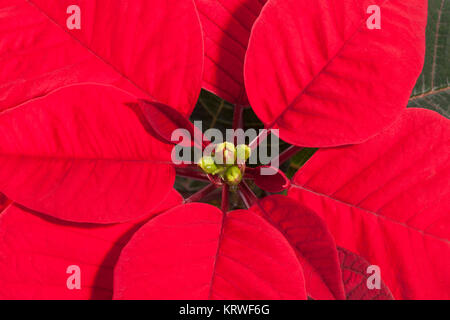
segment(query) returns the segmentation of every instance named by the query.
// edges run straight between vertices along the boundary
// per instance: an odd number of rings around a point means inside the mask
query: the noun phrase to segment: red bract
[[[343,248],[338,248],[339,257],[342,273],[343,282],[346,295],[346,299],[351,300],[392,300],[393,296],[387,287],[382,281],[380,290],[367,290],[367,281],[369,280],[369,276],[367,272],[367,269],[371,264],[363,258]]]
[[[0,9],[5,13],[0,16],[0,33],[2,53],[6,53],[0,62],[0,110],[12,107],[36,97],[46,94],[62,86],[83,82],[107,83],[121,88],[141,97],[168,104],[185,114],[190,114],[198,97],[203,64],[202,40],[199,21],[192,1],[181,1],[177,0],[159,1],[137,0],[130,1],[100,0],[55,1],[41,0],[12,0],[1,2]],[[66,25],[68,16],[67,9],[71,5],[79,5],[83,19],[81,29],[69,30]]]
[[[76,1],[14,0],[0,6],[0,50],[0,217],[0,298],[129,299],[375,299],[450,297],[449,222],[449,157],[450,128],[449,121],[427,110],[403,110],[423,62],[426,1],[377,0],[373,1],[240,0],[224,1],[183,0],[80,0]],[[176,165],[172,162],[173,145],[183,140],[182,146],[204,150],[210,143],[188,119],[196,101],[203,80],[203,86],[234,103],[233,129],[243,128],[242,108],[250,103],[267,129],[279,129],[281,138],[293,144],[276,159],[282,164],[303,147],[340,147],[319,150],[290,181],[280,169],[268,165],[253,167],[237,162],[237,147],[232,143],[217,145],[216,154],[204,156],[198,166],[191,163]],[[207,186],[183,200],[173,189],[175,174],[208,182]],[[83,26],[79,31],[66,29],[66,8],[74,3],[82,8]],[[383,15],[381,31],[366,29],[367,6],[379,4]],[[378,290],[368,288],[370,264],[379,265],[384,282]],[[81,268],[82,289],[70,290],[67,280],[70,265]],[[240,195],[248,210],[229,210],[229,189]],[[222,188],[221,209],[197,201]],[[271,195],[259,200],[248,184],[254,184],[268,194],[290,189],[288,195]],[[267,130],[240,152],[245,157],[269,134]],[[232,163],[218,167],[212,156],[225,155]],[[186,129],[180,137],[171,137],[176,129]]]
[[[203,87],[208,90],[233,103],[241,105],[248,105],[248,99],[245,90],[243,73],[244,60],[252,26],[267,0],[195,0],[203,28],[205,47],[205,68],[203,78]]]
[[[304,272],[306,288],[308,295],[314,299],[345,299],[344,291],[337,254],[335,243],[324,222],[319,216],[312,211],[304,207],[300,203],[279,195],[267,197],[254,205],[251,209],[266,219],[284,235],[294,249],[303,268]]]
[[[302,167],[293,179],[289,195],[320,215],[325,219],[338,245],[348,249],[363,256],[373,264],[380,266],[383,278],[396,298],[448,298],[450,285],[450,249],[449,242],[450,228],[449,219],[450,205],[449,199],[450,184],[448,163],[449,159],[450,125],[448,120],[431,111],[419,109],[408,109],[395,124],[375,137],[360,145],[320,150]]]
[[[248,176],[252,178],[257,186],[263,190],[274,193],[280,192],[290,187],[290,181],[280,169],[274,167],[266,166],[262,166],[254,169],[249,167],[246,171]],[[262,173],[263,168],[266,172]]]
[[[245,64],[245,83],[250,102],[255,112],[268,128],[278,128],[282,139],[292,144],[307,147],[326,147],[362,142],[393,122],[406,106],[412,89],[422,69],[424,58],[425,30],[427,15],[427,0],[404,1],[400,0],[355,1],[341,0],[331,2],[327,0],[272,0],[267,3],[253,29]],[[382,30],[371,30],[365,24],[369,16],[366,12],[369,5],[379,5],[382,12]]]
[[[141,124],[137,115],[127,104],[137,103],[136,98],[115,88],[101,85],[74,85],[56,91],[43,98],[39,98],[19,107],[4,112],[0,118],[0,133],[2,140],[0,147],[0,188],[8,197],[33,210],[43,212],[68,221],[102,223],[120,222],[138,218],[153,210],[164,198],[173,187],[175,173],[171,165],[170,147],[161,143],[150,135]]]
[[[114,299],[140,299],[144,298],[157,299],[305,299],[306,295],[301,267],[292,249],[282,234],[263,219],[248,210],[241,210],[225,213],[212,206],[204,204],[187,204],[173,209],[151,221],[137,232],[123,251],[115,271],[115,286]]]
[[[144,125],[148,122],[147,130],[151,130],[152,135],[157,138],[162,142],[187,147],[195,146],[196,147],[202,149],[207,146],[207,142],[201,131],[197,128],[184,116],[176,110],[166,105],[159,103],[140,100],[138,105],[134,106],[136,112],[144,117]],[[184,129],[183,134],[179,137],[173,137],[172,134],[178,129]]]
[[[331,2],[327,0],[269,0],[259,15],[262,1],[250,0],[233,1],[229,4],[224,4],[220,1],[203,1],[197,0],[206,39],[206,61],[215,63],[207,63],[203,87],[234,103],[242,104],[239,98],[245,95],[238,90],[243,87],[240,70],[236,69],[247,46],[249,28],[255,20],[245,56],[245,87],[251,106],[267,128],[276,128],[280,130],[280,137],[287,142],[304,147],[327,147],[362,142],[393,122],[406,105],[412,89],[421,71],[424,58],[425,30],[427,14],[427,0],[402,1],[398,0],[356,1],[340,0]],[[371,5],[379,5],[382,12],[382,30],[371,30],[366,27],[367,9]],[[222,91],[223,86],[234,88],[232,93]],[[228,74],[223,75],[225,69]]]
[[[109,225],[87,224],[65,222],[29,210],[19,205],[10,205],[0,216],[0,268],[0,299],[111,299],[113,292],[113,269],[123,247],[140,226],[157,214],[181,203],[182,198],[176,191],[172,190],[163,205],[145,216],[132,222]],[[66,273],[67,268],[73,264],[81,268],[81,290],[69,290],[66,284],[70,274]]]
[[[8,206],[10,202],[8,198],[2,193],[0,193],[0,213]]]

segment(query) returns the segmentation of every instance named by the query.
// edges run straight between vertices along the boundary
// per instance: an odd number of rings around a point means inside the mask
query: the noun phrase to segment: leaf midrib
[[[85,162],[94,161],[126,162],[146,163],[168,165],[173,165],[173,163],[169,161],[160,160],[144,159],[130,159],[110,158],[106,157],[100,158],[86,157],[82,157],[72,156],[74,157],[66,156],[54,156],[23,154],[0,154],[0,159],[4,157],[13,158],[30,159],[37,160],[50,161],[54,160],[69,161],[87,161]]]
[[[446,0],[441,0],[441,5],[438,11],[438,15],[437,20],[435,34],[435,41],[434,46],[432,67],[431,78],[431,90],[433,90],[435,81],[436,65],[437,51],[438,47],[439,35],[440,26],[442,13],[444,6],[444,1]]]
[[[340,55],[343,50],[354,37],[361,31],[361,28],[364,24],[366,20],[362,19],[359,25],[355,30],[349,37],[349,38],[344,41],[342,45],[339,49],[327,62],[319,71],[309,82],[293,100],[266,128],[269,129],[273,128],[280,118],[284,116],[285,113],[295,105],[309,88],[316,80],[320,75],[322,75],[332,62],[334,62],[336,58]],[[380,8],[384,6],[389,0],[385,0],[380,6]]]
[[[414,96],[409,99],[409,101],[413,101],[430,96],[444,92],[448,90],[450,90],[450,87],[444,87],[446,88],[442,88],[435,90],[431,90],[427,92],[423,93],[419,95]]]
[[[71,38],[77,42],[90,53],[98,59],[107,65],[111,68],[131,84],[141,91],[146,93],[150,99],[156,100],[154,96],[152,95],[145,89],[136,83],[116,67],[93,51],[93,50],[86,45],[60,25],[60,24],[51,17],[43,10],[36,4],[31,0],[26,0],[30,5],[34,7],[43,15],[50,21],[65,33]]]
[[[381,218],[388,222],[395,224],[421,234],[442,242],[450,246],[450,241],[420,229],[411,226],[407,224],[393,219],[362,207],[333,197],[329,195],[315,191],[304,186],[299,185],[292,181],[291,187],[303,190],[314,194],[318,196],[326,198],[347,206],[357,209],[368,214],[376,216],[377,218]]]

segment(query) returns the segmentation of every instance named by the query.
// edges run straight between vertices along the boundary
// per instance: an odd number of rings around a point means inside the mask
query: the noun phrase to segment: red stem
[[[278,156],[279,164],[280,165],[281,165],[288,160],[294,156],[300,151],[304,148],[296,146],[293,146],[295,145],[289,147],[285,150]]]
[[[209,181],[208,177],[205,173],[195,170],[188,168],[182,168],[176,167],[176,174],[180,176],[191,178],[196,180],[205,181]]]
[[[239,184],[239,193],[243,201],[247,208],[249,208],[253,206],[258,200],[257,196],[256,196],[246,183],[247,182],[243,181]]]
[[[243,109],[244,109],[243,105],[237,104],[236,104],[234,108],[233,119],[232,127],[234,131],[235,130],[243,127]]]
[[[226,184],[225,184],[222,189],[222,197],[221,208],[224,214],[225,214],[228,212],[229,208],[229,186]]]
[[[188,203],[195,202],[200,200],[207,195],[213,191],[217,188],[217,186],[213,184],[210,184],[205,187],[192,195],[188,198],[184,200],[184,203]]]

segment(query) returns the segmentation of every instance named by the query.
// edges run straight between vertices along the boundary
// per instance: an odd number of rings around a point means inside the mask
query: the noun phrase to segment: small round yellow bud
[[[249,159],[251,155],[251,148],[248,146],[244,144],[243,144],[236,146],[237,161],[243,163]]]
[[[203,171],[209,174],[214,174],[218,173],[221,169],[217,167],[215,163],[213,158],[210,156],[206,156],[204,157],[203,157],[199,160],[198,165]]]
[[[242,178],[242,173],[238,166],[232,166],[227,169],[227,170],[224,177],[226,182],[231,185],[237,185],[241,182]]]
[[[223,165],[231,165],[235,164],[236,158],[236,149],[234,145],[232,143],[228,142],[223,142],[225,143],[218,144],[215,149],[214,159],[216,164]]]

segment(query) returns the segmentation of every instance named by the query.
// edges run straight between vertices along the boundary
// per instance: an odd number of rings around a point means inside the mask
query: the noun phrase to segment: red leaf
[[[450,206],[450,170],[449,163],[450,121],[434,112],[422,109],[407,109],[393,126],[363,144],[339,148],[319,150],[295,175],[289,195],[319,214],[325,219],[338,245],[358,254],[380,267],[384,280],[396,298],[419,299],[450,298],[450,246],[449,242],[450,228],[449,218]]]
[[[3,112],[0,116],[0,190],[9,198],[31,209],[65,220],[80,222],[109,223],[125,221],[137,218],[150,212],[166,197],[173,186],[175,174],[170,161],[170,146],[162,144],[147,133],[141,124],[138,117],[128,105],[137,102],[136,98],[113,87],[101,85],[76,85],[60,89],[42,98],[36,99],[23,106]]]
[[[393,122],[406,106],[413,87],[422,69],[425,49],[425,30],[427,14],[427,0],[360,0],[356,1],[342,0],[269,0],[253,28],[245,61],[245,84],[250,102],[255,112],[268,128],[278,128],[280,137],[291,144],[307,147],[328,147],[363,142]],[[366,13],[369,5],[379,5],[381,12],[381,30],[369,30],[365,23],[371,15]]]
[[[69,223],[28,211],[16,205],[12,205],[5,212],[0,215],[0,274],[0,299],[111,299],[113,288],[113,268],[119,256],[121,250],[133,234],[141,225],[156,213],[147,214],[145,218],[131,223],[104,225]],[[67,280],[75,271],[66,272],[68,267],[73,265],[78,266],[80,270],[81,288],[69,290],[67,284]],[[166,208],[179,204],[181,200],[181,196],[173,190],[165,204]]]
[[[290,187],[290,181],[281,170],[275,167],[267,166],[262,166],[255,168],[246,168],[246,174],[253,178],[256,185],[263,190],[274,193],[280,192]]]
[[[0,53],[3,57],[0,61],[0,110],[11,107],[48,93],[62,86],[83,82],[108,83],[124,89],[140,97],[151,99],[170,105],[185,114],[190,114],[196,102],[200,90],[203,64],[203,49],[200,24],[192,1],[184,0],[151,1],[143,0],[124,1],[106,0],[62,0],[58,1],[38,0],[11,0],[0,3],[0,24],[2,28],[0,32]],[[79,5],[81,12],[81,29],[68,30],[67,21],[72,14],[68,14],[67,10],[70,5]]]
[[[371,264],[361,257],[343,248],[338,248],[340,264],[341,264],[342,274],[347,300],[393,300],[393,296],[385,284],[381,281],[381,289],[368,289],[367,281],[370,274],[367,273],[367,269]]]
[[[345,299],[344,289],[342,283],[342,279],[339,261],[335,243],[323,220],[314,212],[304,207],[299,203],[285,196],[279,195],[275,195],[264,198],[251,208],[256,213],[265,218],[279,230],[289,242],[294,249],[301,264],[304,272],[306,288],[308,295],[314,299]]]
[[[0,212],[1,214],[10,203],[10,200],[2,193],[0,193]]]
[[[183,115],[171,107],[163,104],[148,101],[140,100],[139,105],[144,115],[152,130],[153,136],[166,143],[175,144],[179,144],[184,147],[191,147],[194,143],[198,148],[203,149],[206,145],[206,138],[204,138],[201,130],[196,127]],[[172,140],[172,134],[178,129],[184,129],[190,134],[188,135],[183,134],[178,140]]]
[[[244,59],[247,47],[251,29],[263,6],[267,0],[195,0],[203,27],[205,46],[205,63],[203,81],[203,87],[224,99],[235,104],[248,105],[248,101],[244,86],[243,71]]]
[[[240,210],[223,215],[219,209],[205,204],[194,203],[177,207],[154,219],[139,230],[122,252],[115,270],[114,299],[306,299],[302,271],[294,252],[282,235],[268,223],[250,211]]]

